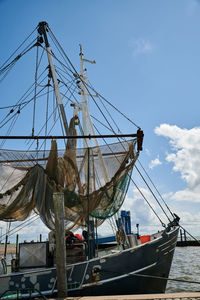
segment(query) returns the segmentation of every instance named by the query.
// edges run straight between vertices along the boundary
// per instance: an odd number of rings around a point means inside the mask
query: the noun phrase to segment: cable
[[[144,168],[139,160],[138,158],[138,162],[148,178],[155,189],[165,205],[171,214],[173,218],[174,216],[173,212],[172,212],[167,204],[158,190],[148,174]]]
[[[28,35],[28,36],[18,47],[10,56],[3,64],[3,65],[0,66],[0,69],[9,61],[12,56],[14,56],[14,55],[21,47],[30,37],[34,32],[35,31],[37,27]]]
[[[135,168],[140,175],[143,180],[151,193],[159,206],[160,206],[161,209],[167,218],[170,223],[171,221],[165,211],[155,195],[147,182],[140,171],[139,170],[137,166],[135,164]]]
[[[15,227],[12,229],[10,231],[8,236],[12,236],[17,230],[17,232],[21,230],[27,226],[27,224],[29,225],[38,219],[40,217],[37,215],[33,215],[35,216],[29,217],[31,218],[26,220],[26,222],[25,220],[23,224],[20,224]],[[5,240],[5,238],[7,234],[3,234],[2,236]]]
[[[118,109],[104,97],[99,93],[91,86],[88,84],[87,84],[89,88],[91,88],[92,91],[95,92],[98,97],[102,98],[102,100],[103,100],[107,103],[113,108],[126,119],[131,123],[137,128],[138,128],[138,129],[142,127],[139,126],[129,118],[123,113]]]
[[[5,122],[0,126],[0,129],[6,125],[15,115],[16,117],[16,114],[19,114],[17,112],[13,115]],[[33,98],[35,97],[32,98],[28,101],[24,102],[22,107],[20,107],[20,111],[21,110],[28,104],[35,99]],[[39,95],[45,88],[44,86],[38,93],[37,95]],[[20,106],[22,105],[21,103]]]
[[[17,56],[14,60],[2,69],[0,69],[0,77],[3,73],[5,75],[1,78],[0,83],[3,81],[13,67],[18,60],[24,55],[32,49],[35,45],[35,44],[30,47],[29,47],[35,40],[29,44],[24,50],[24,51]]]
[[[140,189],[131,177],[131,180],[139,192],[142,196],[143,198],[147,203],[152,210],[153,212],[156,216],[160,222],[163,227],[167,227],[166,226],[162,221],[158,215],[149,202]]]

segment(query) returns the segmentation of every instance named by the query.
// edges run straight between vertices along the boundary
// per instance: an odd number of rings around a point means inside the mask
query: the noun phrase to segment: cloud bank
[[[200,202],[200,127],[196,127],[191,129],[182,129],[175,125],[161,124],[160,126],[155,128],[155,133],[160,136],[163,136],[169,139],[170,146],[172,152],[166,154],[166,160],[171,163],[173,163],[173,171],[180,173],[181,177],[185,182],[187,186],[186,189],[175,192],[171,198],[175,200],[188,201],[196,202]]]

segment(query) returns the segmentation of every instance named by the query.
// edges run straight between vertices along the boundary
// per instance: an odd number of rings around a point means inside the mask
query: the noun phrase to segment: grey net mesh
[[[22,151],[0,150],[1,165],[0,166],[1,179],[0,204],[0,220],[23,220],[27,218],[33,210],[40,215],[41,219],[50,229],[54,229],[53,192],[63,192],[64,196],[66,217],[66,227],[69,229],[73,227],[75,228],[86,224],[88,217],[88,211],[91,216],[99,219],[100,224],[119,210],[124,200],[129,183],[132,169],[139,154],[135,152],[136,139],[134,140],[85,149],[78,149],[69,147],[69,142],[65,150],[57,150],[57,143],[53,139],[50,151],[46,151],[45,156],[43,151],[34,151],[26,152]]]

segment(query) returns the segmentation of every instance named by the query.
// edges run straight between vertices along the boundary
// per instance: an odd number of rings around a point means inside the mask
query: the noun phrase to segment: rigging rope
[[[97,95],[99,96],[104,100],[111,106],[116,110],[128,120],[135,126],[139,129],[140,127],[138,126],[132,121],[128,118],[122,113],[113,105],[111,103],[98,93],[96,91],[93,87],[83,81],[83,80],[79,75],[79,79],[80,79],[87,90],[89,94],[95,103],[98,108],[100,109],[97,104],[93,97],[88,89],[88,87],[92,89],[96,94]],[[63,54],[66,58],[68,62],[73,69],[75,73],[75,74],[79,74],[78,73],[75,68],[71,62],[69,58],[64,51],[62,47],[57,40],[50,28],[49,29],[49,30],[55,40],[59,46]],[[106,121],[106,119],[104,115],[102,112],[102,114],[104,117]]]
[[[21,53],[10,63],[2,69],[0,69],[0,75],[1,77],[3,73],[4,75],[0,80],[0,84],[3,81],[13,67],[18,60],[24,55],[32,49],[35,45],[35,44],[33,45],[29,48],[28,48],[30,45],[27,46],[22,53]],[[35,41],[34,39],[34,41],[29,44],[31,44]]]
[[[23,223],[16,226],[12,229],[9,232],[8,236],[12,236],[13,235],[17,232],[25,228],[26,226],[31,224],[40,218],[38,215],[35,215],[31,217],[25,221]],[[3,234],[2,237],[5,240],[7,234]]]
[[[25,107],[26,107],[26,105],[30,103],[30,102],[34,100],[34,97],[31,98],[31,99],[17,106],[21,106],[22,105],[22,107],[20,107],[20,111],[21,110]],[[18,112],[15,113],[15,114],[11,116],[8,120],[1,125],[0,128],[4,127],[10,120],[18,114]],[[38,95],[46,88],[44,87],[36,94]]]
[[[142,127],[139,126],[129,118],[123,113],[118,109],[110,102],[104,97],[94,89],[91,85],[87,84],[88,87],[92,89],[91,90],[95,93],[96,93],[97,96],[103,100],[108,104],[120,114],[138,129]]]
[[[63,54],[74,71],[78,74],[75,68],[71,62],[69,58],[60,44],[54,35],[50,28],[49,27],[49,31],[52,35],[56,42],[60,48]]]
[[[0,69],[4,67],[3,66],[11,59],[11,57],[15,56],[14,55],[22,46],[31,36],[35,31],[37,28],[38,27],[34,28],[34,29],[28,36],[18,47],[10,56],[3,64],[3,65],[0,66]]]
[[[171,221],[165,211],[160,203],[152,190],[142,174],[139,170],[137,166],[135,164],[135,168],[143,180],[146,185],[153,196],[157,203],[160,207],[163,212],[167,218],[170,223]]]
[[[92,84],[87,84],[79,75],[61,46],[53,34],[50,29],[50,31],[52,34],[52,40],[55,39],[55,43],[57,43],[56,47],[62,56],[72,68],[74,72],[67,66],[66,66],[61,62],[59,60],[52,52],[52,55],[61,65],[63,67],[72,73],[67,75],[71,77],[72,81],[71,82],[71,86],[67,85],[63,82],[62,82],[67,88],[67,90],[65,94],[65,96],[68,91],[70,91],[70,98],[67,99],[69,99],[73,96],[77,103],[78,102],[74,95],[74,93],[78,86],[74,85],[74,82],[77,78],[78,77],[82,82],[90,96],[103,116],[105,120],[108,125],[109,130],[115,134],[116,134],[115,131],[104,113],[99,105],[90,92],[89,88],[97,94],[103,106],[107,113],[111,118],[117,129],[119,132],[119,128],[116,123],[113,119],[111,114],[110,114],[102,100],[106,101],[107,103],[122,115],[128,120],[135,126],[138,128],[140,128],[122,113],[113,105],[107,100],[95,91],[95,89],[90,85]],[[162,225],[163,225],[163,223],[154,210],[143,194],[139,189],[133,180],[132,180],[135,185],[139,191],[140,193],[149,205],[152,210],[158,218]],[[62,80],[62,77],[60,73],[56,70],[57,73],[60,77]],[[47,119],[49,120],[48,116],[46,119],[45,126],[47,126]],[[41,46],[43,49],[43,53],[44,53],[44,49],[46,51],[41,44]],[[72,85],[74,89],[73,89],[72,93],[71,91]],[[34,98],[36,101],[36,92]],[[36,63],[36,71],[37,69],[37,61]],[[58,49],[58,45],[59,46],[61,50]],[[49,95],[49,91],[48,90],[47,95]],[[157,201],[156,197],[154,196],[155,200]],[[35,89],[36,87],[36,81],[35,83]],[[31,48],[27,50],[28,52]],[[63,127],[62,130],[63,132]]]
[[[163,198],[162,196],[155,185],[145,169],[142,165],[139,159],[138,158],[138,162],[148,178],[151,183],[157,192],[163,202],[164,203],[166,207],[169,211],[173,218],[174,218],[174,214],[173,213],[170,209],[166,202]]]
[[[14,117],[6,133],[7,136],[9,136],[17,120],[19,116],[19,115],[18,113],[15,117],[15,120]],[[6,139],[2,140],[2,141],[0,145],[0,148],[1,150],[6,141]]]
[[[163,227],[166,227],[164,223],[163,223],[161,219],[153,208],[150,203],[144,195],[141,190],[137,185],[131,176],[130,179],[133,183],[139,192],[142,196],[145,201],[146,201],[150,208],[158,219]],[[109,148],[110,148],[109,143],[108,145],[106,141],[103,137],[104,142],[106,143]],[[99,134],[99,132],[95,125],[93,124],[95,128],[95,129]],[[117,157],[116,158],[117,160]]]
[[[24,102],[23,99],[23,98],[25,99],[33,92],[34,86],[35,83],[33,83],[21,97],[15,105],[12,105],[0,107],[0,109],[6,109],[11,108],[15,109],[13,108],[18,107],[20,106],[28,103],[34,99],[34,97],[33,97],[29,100]],[[43,75],[46,70],[46,67],[45,69],[40,75],[38,78],[38,79]],[[45,76],[38,85],[39,85],[45,80],[47,76]],[[40,97],[43,96],[42,94]],[[14,111],[10,112],[11,113]],[[27,94],[29,95],[26,95]],[[1,122],[2,124],[2,121]]]
[[[133,179],[131,177],[131,180],[139,192],[142,196],[143,198],[147,203],[154,213],[160,222],[163,227],[167,227],[166,226],[162,221],[154,209],[151,205],[150,203],[144,195],[140,188],[139,188]]]

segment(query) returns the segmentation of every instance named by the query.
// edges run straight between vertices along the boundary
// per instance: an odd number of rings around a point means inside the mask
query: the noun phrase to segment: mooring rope
[[[180,282],[187,283],[200,284],[200,282],[199,281],[187,280],[182,279],[170,278],[169,277],[165,278],[163,277],[150,275],[140,274],[130,274],[130,276],[133,276],[144,277],[158,279],[162,280],[166,280]]]

